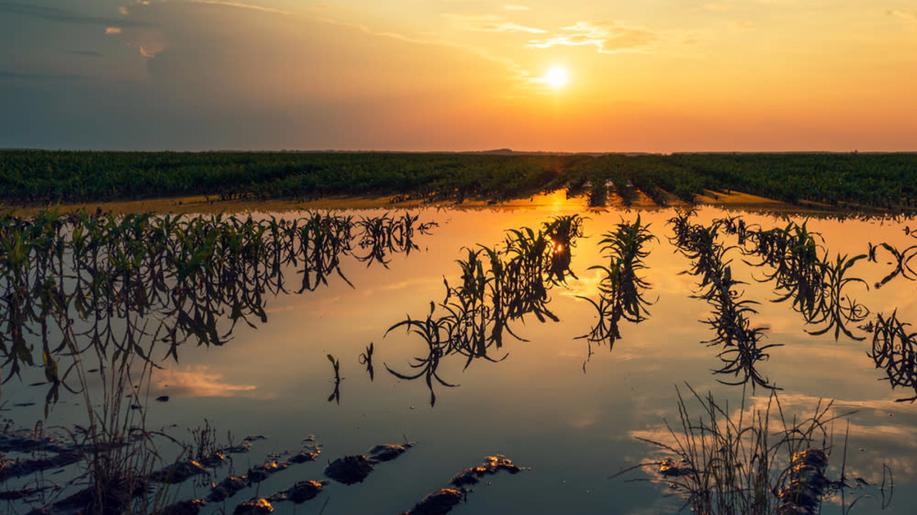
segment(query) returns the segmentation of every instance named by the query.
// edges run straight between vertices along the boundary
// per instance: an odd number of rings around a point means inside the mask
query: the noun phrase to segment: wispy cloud
[[[49,81],[72,80],[77,80],[85,78],[85,77],[79,75],[43,73],[19,72],[4,70],[0,70],[0,80],[15,80],[38,81]]]
[[[465,14],[446,13],[443,16],[453,21],[455,25],[464,30],[479,32],[510,33],[545,34],[547,30],[510,21],[500,15],[486,14],[475,15]]]
[[[622,27],[614,24],[605,24],[599,25],[584,21],[580,21],[572,25],[563,27],[550,37],[542,39],[533,39],[529,41],[527,46],[534,48],[550,48],[558,46],[579,47],[594,47],[599,53],[610,54],[645,46],[655,40],[655,35],[647,30]]]
[[[160,4],[193,4],[216,7],[221,7],[235,9],[241,9],[273,14],[286,15],[292,14],[291,12],[277,8],[239,1],[229,0],[139,0],[135,6],[123,6],[119,7],[119,12],[124,16],[129,16],[136,8]]]
[[[365,25],[336,19],[328,17],[317,17],[313,19],[320,22],[338,26],[352,28],[369,35],[392,39],[418,45],[443,47],[471,53],[485,60],[505,66],[512,72],[521,78],[525,78],[526,74],[519,65],[510,59],[496,55],[481,47],[468,46],[441,40],[420,38],[388,31],[380,31]]]
[[[182,0],[187,3],[191,3],[209,5],[227,7],[241,9],[253,10],[263,12],[278,14],[290,14],[290,12],[280,9],[248,3],[229,0]]]
[[[157,373],[155,384],[156,392],[191,397],[223,397],[254,396],[257,388],[253,385],[235,384],[226,381],[223,374],[211,371],[205,366],[200,366],[181,371],[177,370],[167,370]]]
[[[103,57],[102,53],[97,51],[81,50],[70,50],[65,52],[68,54],[81,56],[88,57]]]
[[[506,22],[490,27],[485,27],[484,30],[494,32],[520,32],[532,34],[542,34],[547,32],[546,30],[534,27],[524,25],[512,22]]]
[[[721,2],[709,2],[702,5],[702,9],[713,12],[727,12],[731,10],[733,6],[727,3]]]
[[[888,15],[913,23],[917,23],[917,12],[907,11],[894,9],[892,10],[888,10],[887,13]]]
[[[140,44],[138,47],[139,54],[143,57],[147,59],[152,59],[156,57],[161,51],[156,49],[148,48]]]
[[[128,20],[123,18],[88,15],[73,11],[52,7],[14,2],[0,1],[0,13],[30,17],[54,22],[109,26],[121,25],[128,26],[149,26],[144,22]]]
[[[518,4],[504,4],[503,9],[507,11],[529,11],[530,7],[526,5]]]

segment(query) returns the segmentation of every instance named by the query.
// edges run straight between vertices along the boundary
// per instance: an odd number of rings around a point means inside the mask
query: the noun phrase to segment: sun
[[[555,90],[559,90],[564,88],[570,83],[570,75],[566,68],[562,66],[553,66],[547,70],[541,79],[542,83]]]

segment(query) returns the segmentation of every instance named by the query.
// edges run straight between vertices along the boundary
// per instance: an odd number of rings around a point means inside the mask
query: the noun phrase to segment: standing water
[[[915,345],[917,245],[913,221],[876,218],[825,218],[701,208],[695,212],[663,210],[581,212],[570,205],[497,209],[372,210],[168,216],[7,218],[2,224],[2,406],[6,427],[0,443],[5,510],[17,514],[42,507],[55,514],[91,509],[184,513],[327,513],[529,513],[658,513],[688,508],[744,511],[847,512],[912,513],[917,483],[917,365]]]

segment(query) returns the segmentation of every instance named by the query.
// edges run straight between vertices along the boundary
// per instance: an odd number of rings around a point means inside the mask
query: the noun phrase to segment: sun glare
[[[569,85],[570,77],[567,69],[561,66],[553,66],[547,70],[542,78],[542,82],[549,87],[556,90],[559,90]]]

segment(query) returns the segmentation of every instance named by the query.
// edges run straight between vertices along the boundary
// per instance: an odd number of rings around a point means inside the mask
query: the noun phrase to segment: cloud
[[[71,74],[59,74],[16,72],[4,70],[0,70],[0,80],[22,80],[45,81],[76,80],[86,78],[82,76]]]
[[[429,39],[420,38],[389,31],[379,31],[365,25],[327,17],[316,17],[313,21],[359,31],[364,34],[422,46],[453,50],[463,53],[473,54],[482,59],[505,67],[512,73],[518,76],[525,75],[520,66],[510,59],[496,55],[483,48],[453,43],[445,40]],[[443,17],[467,18],[466,15],[447,14]],[[472,18],[483,18],[478,15]],[[492,19],[489,15],[485,18]]]
[[[911,23],[917,23],[917,13],[909,11],[899,10],[888,10],[887,13],[889,15]]]
[[[139,44],[138,49],[139,54],[143,57],[149,59],[155,58],[160,52],[161,54],[162,49],[149,48]]]
[[[720,2],[710,2],[703,4],[702,9],[713,12],[726,12],[732,10],[732,5],[726,3]]]
[[[548,31],[537,27],[529,26],[506,20],[503,16],[486,14],[480,15],[472,15],[448,13],[442,16],[452,20],[456,25],[465,30],[476,32],[511,33],[544,34]]]
[[[277,14],[290,14],[289,11],[263,6],[228,0],[183,0],[187,3],[190,3],[208,5],[244,9]]]
[[[81,56],[88,57],[104,57],[102,53],[97,51],[81,50],[72,50],[65,52],[68,54]]]
[[[122,25],[129,26],[147,26],[145,22],[126,20],[119,18],[87,15],[63,9],[38,5],[33,5],[14,2],[0,1],[0,13],[30,17],[49,21],[80,24],[110,26]]]
[[[122,34],[123,30],[121,27],[113,26],[109,26],[105,28],[105,34],[108,35],[117,35]]]
[[[534,27],[527,26],[511,22],[505,22],[491,28],[490,31],[497,32],[521,32],[533,34],[542,34],[547,32],[546,30]]]
[[[173,395],[196,397],[234,397],[244,395],[251,396],[257,389],[255,385],[233,384],[226,382],[223,374],[209,371],[206,366],[202,366],[183,371],[175,370],[167,370],[157,373],[155,384],[155,388],[158,393],[167,393]]]
[[[503,9],[507,11],[529,11],[530,9],[527,5],[515,4],[505,4],[504,6],[503,4]]]
[[[588,46],[594,47],[599,53],[606,54],[618,53],[624,50],[632,49],[647,45],[655,39],[655,35],[646,30],[621,27],[614,24],[597,25],[589,22],[581,21],[571,25],[562,27],[560,31],[548,38],[530,40],[527,46],[534,48],[550,48],[558,46],[567,46],[571,47]]]

